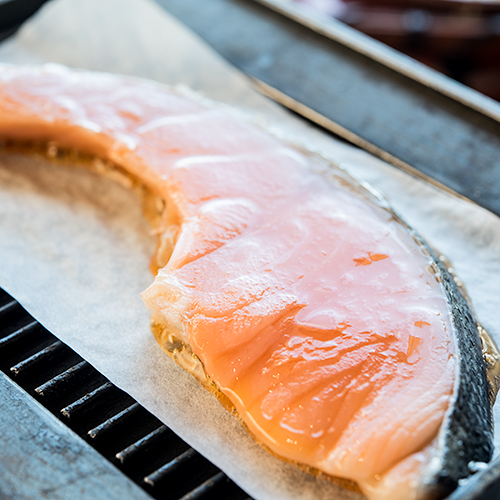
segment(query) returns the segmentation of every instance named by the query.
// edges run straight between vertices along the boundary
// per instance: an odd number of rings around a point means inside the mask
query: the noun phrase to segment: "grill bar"
[[[140,407],[139,403],[135,403],[130,406],[99,425],[90,430],[89,430],[87,434],[89,438],[93,439],[97,438],[107,431],[111,430],[123,419],[139,409]]]
[[[107,394],[112,390],[114,386],[111,383],[107,382],[102,385],[66,407],[60,410],[62,415],[67,418],[71,418],[74,414],[80,411],[85,411],[86,407],[94,403],[95,399]]]
[[[155,499],[170,500],[215,500],[251,500],[249,496],[224,474],[190,447],[172,431],[125,393],[111,383],[88,363],[44,328],[4,291],[0,289],[0,369],[15,381],[64,423],[92,446]]]
[[[67,383],[67,384],[71,383],[73,377],[79,375],[83,369],[89,366],[87,362],[82,361],[69,368],[62,373],[54,377],[45,383],[36,388],[35,387],[35,392],[41,396],[49,396],[55,393],[60,390],[62,384]]]
[[[135,456],[140,452],[146,450],[152,446],[159,439],[160,439],[170,431],[166,426],[161,426],[161,427],[153,431],[127,448],[116,454],[116,458],[122,463],[124,463],[129,460]]]
[[[29,333],[30,333],[38,327],[38,322],[33,321],[27,325],[0,339],[0,349],[7,346],[11,345],[11,344],[19,341]]]
[[[203,483],[198,487],[193,490],[189,493],[183,496],[181,500],[196,500],[201,499],[206,496],[208,492],[214,489],[217,484],[225,480],[225,476],[221,471],[214,476]]]
[[[154,487],[158,482],[164,479],[167,475],[175,472],[182,464],[186,462],[192,458],[196,455],[196,451],[191,448],[175,458],[152,473],[144,478],[144,482]]]
[[[1,317],[11,312],[15,309],[19,307],[17,302],[16,301],[12,301],[5,304],[0,307],[0,317]]]
[[[10,368],[11,372],[12,372],[16,375],[18,375],[34,366],[38,363],[59,353],[63,349],[63,345],[60,341],[56,341],[39,351],[35,354],[18,363]]]

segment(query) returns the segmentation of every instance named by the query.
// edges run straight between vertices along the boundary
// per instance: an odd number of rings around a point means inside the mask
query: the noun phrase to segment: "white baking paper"
[[[358,499],[362,496],[311,476],[263,451],[209,393],[162,352],[149,330],[149,316],[138,294],[152,281],[147,265],[156,245],[141,214],[140,201],[134,193],[82,168],[69,165],[55,166],[43,160],[3,154],[0,163],[0,285],[16,298],[37,320],[158,417],[257,499]],[[366,180],[382,192],[392,205],[435,247],[448,256],[469,291],[482,324],[499,340],[500,280],[500,219],[478,206],[445,193],[366,154],[318,132],[254,91],[249,80],[231,67],[199,39],[149,0],[52,0],[10,40],[0,45],[0,61],[20,64],[52,61],[74,67],[136,75],[167,83],[186,85],[209,97],[230,104],[319,151],[361,179]]]

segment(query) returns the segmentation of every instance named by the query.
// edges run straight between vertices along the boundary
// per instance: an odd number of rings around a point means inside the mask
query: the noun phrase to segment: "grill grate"
[[[213,500],[218,499],[251,500],[249,496],[216,467],[193,449],[166,426],[128,395],[116,387],[71,349],[57,339],[28,314],[17,302],[0,288],[0,369],[128,476],[157,500]]]

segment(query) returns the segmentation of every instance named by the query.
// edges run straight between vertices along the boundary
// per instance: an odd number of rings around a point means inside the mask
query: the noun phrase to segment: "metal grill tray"
[[[215,499],[250,500],[249,496],[214,465],[194,450],[171,430],[124,392],[115,386],[70,348],[56,338],[23,309],[21,305],[0,288],[0,369],[77,434],[155,499],[176,500],[210,500]],[[8,446],[8,442],[4,442],[1,447]]]

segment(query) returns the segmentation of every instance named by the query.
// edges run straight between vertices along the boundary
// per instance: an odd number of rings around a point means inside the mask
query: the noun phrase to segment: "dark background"
[[[470,1],[438,0],[291,0],[297,3],[308,6],[329,15],[457,80],[500,102],[500,0],[474,0]]]

